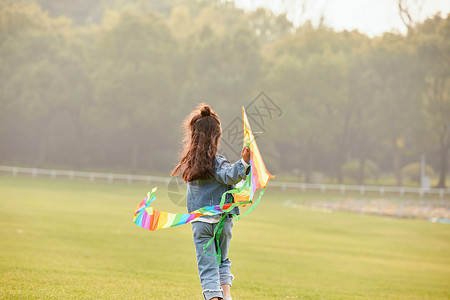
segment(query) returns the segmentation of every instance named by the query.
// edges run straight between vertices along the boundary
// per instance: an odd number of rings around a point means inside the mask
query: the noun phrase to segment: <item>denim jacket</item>
[[[240,160],[233,164],[232,164],[223,156],[217,153],[215,160],[215,167],[213,171],[213,177],[208,179],[194,180],[187,183],[187,207],[189,213],[205,206],[218,205],[220,204],[222,194],[227,191],[233,188],[234,185],[246,178],[246,173],[245,168],[241,160]],[[225,203],[231,203],[233,200],[232,194],[227,194]],[[229,213],[234,214],[239,214],[239,208],[236,207]]]

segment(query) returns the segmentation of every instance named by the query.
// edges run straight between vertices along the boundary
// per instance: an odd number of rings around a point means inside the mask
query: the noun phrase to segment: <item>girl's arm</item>
[[[232,185],[236,184],[242,180],[246,178],[246,171],[248,164],[244,165],[242,159],[233,164],[230,163],[225,157],[221,155],[217,155],[216,158],[215,172],[215,176],[216,180],[227,185]]]

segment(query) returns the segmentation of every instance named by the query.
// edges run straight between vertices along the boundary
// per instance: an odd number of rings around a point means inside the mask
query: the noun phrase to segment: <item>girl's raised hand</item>
[[[244,161],[248,164],[249,164],[250,160],[250,152],[249,148],[244,147],[241,152],[241,155]]]

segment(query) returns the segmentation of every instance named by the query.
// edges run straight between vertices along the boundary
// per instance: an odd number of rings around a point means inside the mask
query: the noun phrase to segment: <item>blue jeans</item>
[[[227,258],[228,250],[232,234],[233,219],[228,217],[225,220],[223,231],[220,237],[219,244],[221,252],[221,265],[217,266],[217,257],[204,254],[203,246],[206,245],[213,236],[215,228],[217,224],[211,224],[203,222],[193,222],[192,225],[194,244],[195,244],[198,270],[204,298],[208,300],[215,297],[223,298],[223,293],[221,285],[227,284],[231,285],[234,277],[230,271],[231,265],[231,261]],[[217,246],[215,241],[206,249],[208,254],[217,254]]]

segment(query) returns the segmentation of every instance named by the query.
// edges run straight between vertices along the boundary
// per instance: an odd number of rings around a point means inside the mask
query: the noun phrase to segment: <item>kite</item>
[[[218,253],[212,255],[217,257],[217,261],[220,266],[221,254],[219,244],[219,239],[222,232],[225,219],[231,210],[237,206],[241,206],[252,205],[242,216],[249,214],[259,203],[267,185],[269,180],[274,177],[267,170],[258,148],[246,114],[244,107],[242,107],[243,121],[243,146],[250,149],[250,171],[245,180],[243,180],[232,189],[222,194],[220,205],[206,206],[201,208],[190,213],[171,213],[155,210],[149,206],[156,198],[155,195],[157,188],[153,188],[151,192],[148,192],[147,196],[136,208],[133,221],[138,226],[152,231],[164,228],[168,228],[188,223],[201,216],[223,215],[215,228],[214,236],[204,247],[205,254],[208,246],[216,240]],[[225,203],[227,194],[234,194],[234,203]],[[257,189],[260,189],[258,197],[255,201],[254,199]],[[235,219],[239,220],[241,216],[232,215]]]

